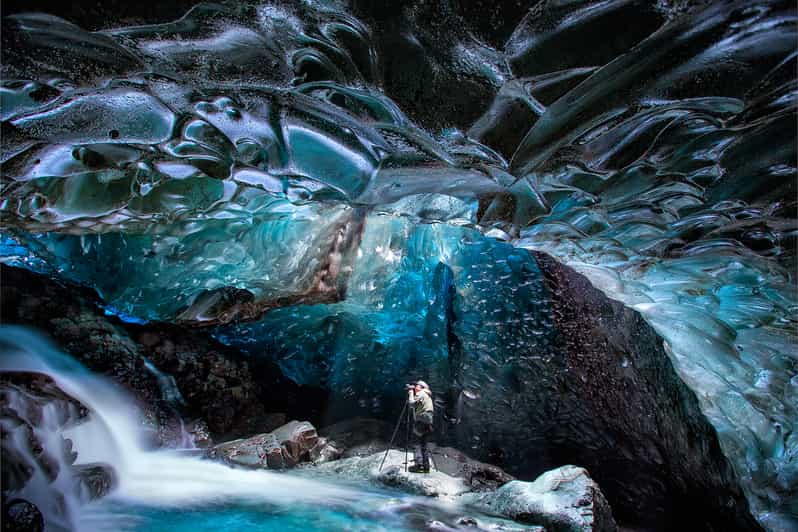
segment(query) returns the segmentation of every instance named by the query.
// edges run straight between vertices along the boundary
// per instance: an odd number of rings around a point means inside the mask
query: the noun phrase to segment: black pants
[[[416,421],[413,429],[416,445],[414,452],[414,461],[416,465],[428,469],[430,468],[430,464],[428,446],[428,442],[433,430],[433,424],[422,421]]]

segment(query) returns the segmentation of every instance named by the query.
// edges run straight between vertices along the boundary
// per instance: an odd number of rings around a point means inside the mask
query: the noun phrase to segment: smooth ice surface
[[[219,326],[216,336],[256,353],[269,349],[286,372],[299,381],[333,387],[337,393],[386,389],[412,371],[439,375],[442,384],[461,382],[465,399],[495,386],[515,343],[544,342],[554,325],[536,321],[535,302],[542,288],[524,249],[545,251],[583,274],[608,295],[638,310],[661,335],[678,373],[695,392],[736,471],[755,514],[766,527],[782,530],[795,525],[798,484],[798,365],[796,339],[796,174],[795,5],[776,1],[714,3],[689,9],[667,3],[615,2],[571,3],[525,15],[501,51],[461,41],[446,49],[455,70],[484,80],[497,96],[468,131],[422,129],[392,101],[370,27],[338,8],[308,2],[300,7],[199,5],[176,22],[90,32],[50,15],[16,15],[3,22],[10,46],[2,68],[2,260],[95,287],[111,311],[127,318]],[[449,91],[418,115],[470,108]],[[436,370],[454,352],[474,361],[463,376]],[[449,114],[435,123],[458,123]]]

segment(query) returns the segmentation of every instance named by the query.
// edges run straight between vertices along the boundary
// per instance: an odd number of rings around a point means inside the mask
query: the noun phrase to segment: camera
[[[412,389],[416,386],[413,384],[405,384],[405,389],[410,390],[408,389]]]

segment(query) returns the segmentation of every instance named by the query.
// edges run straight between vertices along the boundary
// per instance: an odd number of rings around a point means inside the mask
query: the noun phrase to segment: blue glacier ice
[[[615,1],[556,3],[548,12],[529,11],[501,47],[453,29],[453,37],[425,56],[423,33],[407,38],[423,62],[423,85],[451,89],[432,100],[418,88],[420,108],[413,108],[412,87],[381,76],[387,61],[399,62],[370,26],[336,4],[309,2],[240,5],[199,4],[175,22],[90,31],[48,14],[7,16],[3,24],[12,44],[2,67],[2,192],[2,261],[95,288],[109,312],[137,321],[170,321],[210,329],[216,337],[255,356],[270,356],[297,382],[327,387],[346,413],[391,412],[392,393],[412,374],[428,378],[448,398],[447,415],[457,420],[477,398],[507,397],[507,413],[517,407],[526,383],[516,381],[527,352],[538,350],[543,364],[557,342],[546,287],[533,253],[542,252],[582,274],[609,297],[635,309],[656,330],[678,375],[693,391],[762,526],[785,531],[798,524],[798,318],[796,188],[796,10],[789,1],[719,2],[682,9],[675,4]],[[591,50],[569,45],[581,34],[597,40],[625,20],[639,21],[619,38]]]

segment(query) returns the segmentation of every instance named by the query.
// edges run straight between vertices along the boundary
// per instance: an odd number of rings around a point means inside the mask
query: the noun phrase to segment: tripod
[[[406,429],[405,452],[405,459],[404,464],[406,473],[408,470],[408,452],[411,423],[411,412],[407,407],[408,402],[405,402],[402,411],[399,416],[390,441],[382,460],[379,469],[381,471],[388,454],[392,446],[403,419],[406,419],[407,424]]]

